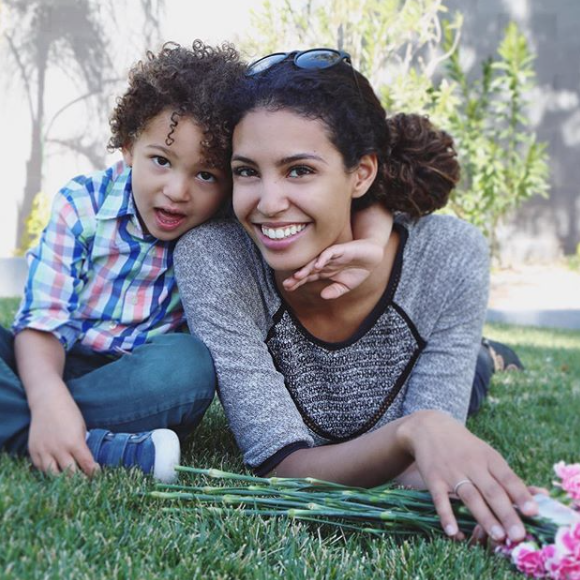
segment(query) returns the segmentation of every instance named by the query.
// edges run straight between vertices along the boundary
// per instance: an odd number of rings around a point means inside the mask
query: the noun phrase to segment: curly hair
[[[392,211],[405,213],[414,218],[419,218],[445,206],[452,190],[459,180],[460,171],[451,137],[445,132],[434,127],[427,117],[413,114],[398,114],[389,118],[367,79],[349,64],[342,62],[325,69],[310,70],[296,67],[290,57],[264,71],[246,78],[240,85],[234,96],[237,106],[233,123],[238,123],[249,111],[261,108],[272,110],[289,109],[306,118],[321,120],[327,128],[329,139],[341,154],[346,171],[353,170],[365,154],[376,153],[378,161],[378,173],[373,183],[365,195],[353,201],[353,211],[379,202]]]
[[[107,146],[110,151],[132,145],[151,120],[167,108],[172,111],[170,129],[166,138],[167,146],[173,143],[173,134],[181,117],[192,118],[200,127],[204,136],[201,143],[208,163],[216,167],[228,167],[231,154],[231,133],[229,120],[231,111],[226,98],[242,75],[244,67],[235,48],[227,43],[214,47],[207,45],[200,40],[194,40],[191,50],[172,42],[165,43],[157,55],[149,50],[146,60],[139,61],[130,69],[128,90],[118,99],[110,119],[111,137]]]

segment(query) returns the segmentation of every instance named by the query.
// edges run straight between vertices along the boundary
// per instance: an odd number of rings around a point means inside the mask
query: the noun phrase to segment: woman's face
[[[235,129],[233,137],[232,171],[233,175],[233,204],[236,215],[260,249],[267,262],[275,271],[293,271],[303,266],[331,245],[352,240],[350,219],[352,198],[365,194],[360,187],[360,172],[356,169],[350,173],[345,170],[341,154],[328,139],[326,127],[322,121],[307,119],[289,110],[271,111],[259,109],[248,113]]]

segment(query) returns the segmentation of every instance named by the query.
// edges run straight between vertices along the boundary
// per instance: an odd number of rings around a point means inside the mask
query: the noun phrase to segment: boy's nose
[[[259,200],[257,206],[258,211],[265,216],[271,217],[279,214],[288,209],[289,205],[289,201],[284,191],[283,184],[277,180],[268,181],[264,180],[262,186]]]
[[[175,202],[182,202],[191,200],[190,187],[190,183],[189,179],[183,178],[175,178],[168,183],[164,188],[163,193],[171,200]]]

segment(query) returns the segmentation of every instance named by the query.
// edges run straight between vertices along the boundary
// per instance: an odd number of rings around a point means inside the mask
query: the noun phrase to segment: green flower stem
[[[229,481],[228,485],[214,485],[156,484],[156,490],[147,495],[158,499],[180,502],[179,506],[163,509],[170,512],[209,510],[213,513],[226,514],[238,513],[268,517],[281,517],[336,526],[340,528],[377,534],[391,533],[408,534],[420,532],[428,534],[443,534],[438,516],[429,492],[404,489],[393,489],[388,484],[369,489],[355,488],[311,478],[263,478],[226,472],[220,470],[195,468],[180,466],[178,470],[185,473]],[[542,541],[553,541],[556,529],[552,524],[542,520],[531,518],[523,518],[528,531]],[[460,529],[467,534],[472,532],[476,523],[468,509],[458,500],[452,499],[451,503]],[[196,503],[195,507],[184,507],[187,502]]]

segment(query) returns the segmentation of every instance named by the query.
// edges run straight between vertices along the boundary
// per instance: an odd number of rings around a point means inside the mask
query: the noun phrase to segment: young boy
[[[29,253],[29,276],[22,303],[13,325],[14,335],[0,328],[0,448],[15,454],[29,453],[35,466],[45,472],[77,471],[93,474],[100,464],[134,465],[162,480],[174,479],[174,466],[179,460],[179,440],[191,433],[213,398],[215,382],[212,360],[205,346],[192,334],[188,334],[173,272],[172,250],[179,235],[212,217],[230,196],[229,137],[224,128],[226,110],[219,97],[228,94],[244,68],[235,50],[228,45],[212,48],[196,40],[191,50],[170,44],[131,69],[128,91],[119,99],[111,120],[110,149],[122,148],[124,161],[101,172],[75,178],[56,195],[50,221],[38,246]]]
[[[236,51],[229,45],[213,48],[195,40],[191,50],[170,43],[130,71],[128,91],[119,99],[112,116],[110,149],[122,149],[123,161],[104,171],[74,178],[55,197],[51,218],[38,246],[29,252],[29,279],[11,333],[0,327],[0,448],[14,454],[29,454],[35,466],[45,472],[81,471],[91,476],[101,465],[135,466],[163,481],[173,481],[180,454],[180,442],[195,429],[214,396],[215,378],[211,356],[194,334],[185,333],[185,320],[174,277],[172,251],[180,235],[210,218],[228,204],[230,191],[228,112],[224,97],[229,97],[244,69]],[[380,260],[390,232],[391,216],[376,208],[359,213],[355,233],[377,232],[376,222],[384,226],[378,239],[358,241],[331,248],[284,283],[289,290],[320,276],[336,281],[325,290],[327,298],[334,298],[356,286]]]

